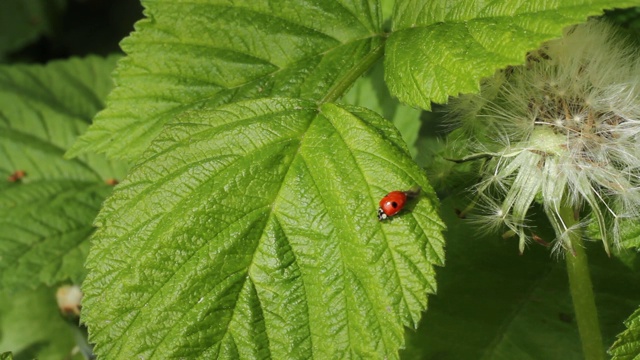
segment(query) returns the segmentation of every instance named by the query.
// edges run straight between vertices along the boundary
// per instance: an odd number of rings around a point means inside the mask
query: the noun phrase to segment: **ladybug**
[[[420,187],[416,187],[406,191],[393,191],[389,193],[382,198],[379,203],[378,216],[378,220],[383,220],[387,218],[395,215],[403,209],[407,200],[408,199],[416,197],[420,192]]]

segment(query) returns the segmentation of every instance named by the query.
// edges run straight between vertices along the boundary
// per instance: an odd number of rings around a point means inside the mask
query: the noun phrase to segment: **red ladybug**
[[[379,203],[378,216],[378,220],[383,220],[387,218],[395,215],[402,210],[405,205],[407,199],[416,197],[420,191],[420,187],[416,187],[406,191],[393,191],[389,193],[382,198]]]

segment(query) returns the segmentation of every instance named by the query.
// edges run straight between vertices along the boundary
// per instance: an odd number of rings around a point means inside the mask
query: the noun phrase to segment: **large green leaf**
[[[341,88],[343,79],[349,77],[367,55],[380,52],[382,40],[380,33],[380,10],[376,1],[324,0],[287,1],[257,0],[233,1],[207,0],[203,1],[144,1],[146,19],[137,23],[135,32],[121,44],[128,56],[119,62],[115,78],[118,85],[108,99],[108,107],[96,117],[95,123],[69,152],[71,156],[90,150],[107,153],[111,157],[136,159],[165,125],[182,112],[207,106],[209,108],[245,99],[275,96],[286,96],[317,100],[323,99],[336,88]]]
[[[640,1],[618,0],[572,0],[526,1],[500,0],[495,1],[473,0],[408,0],[397,2],[393,18],[394,30],[387,42],[385,62],[385,77],[392,94],[408,104],[430,109],[431,102],[445,103],[449,96],[479,91],[479,80],[493,74],[496,69],[524,63],[526,53],[540,46],[542,42],[559,37],[566,26],[582,22],[589,16],[600,14],[604,8],[638,6]]]
[[[112,359],[147,358],[265,358],[288,359],[369,357],[394,359],[403,341],[403,325],[415,325],[427,303],[427,293],[435,292],[434,264],[443,264],[442,226],[434,207],[434,195],[421,169],[413,162],[399,134],[388,121],[370,111],[359,108],[279,98],[243,102],[185,113],[153,142],[145,157],[107,201],[96,222],[98,229],[86,264],[91,270],[85,282],[84,318],[99,356]],[[381,223],[376,218],[377,201],[390,190],[407,189],[416,185],[423,187],[422,195],[397,216]]]
[[[417,332],[410,331],[406,352],[402,354],[405,359],[554,359],[584,359],[569,289],[564,261],[550,256],[548,249],[533,242],[524,254],[520,256],[516,240],[502,238],[500,234],[478,236],[474,226],[456,216],[453,203],[449,199],[442,204],[442,216],[447,226],[447,267],[438,270],[438,295],[430,298],[429,308]],[[589,260],[602,333],[605,344],[612,344],[615,335],[624,329],[622,322],[640,303],[640,273],[637,266],[634,271],[614,257],[610,259],[594,242],[588,245]],[[554,237],[552,229],[537,220],[535,229],[537,234],[548,241]],[[465,339],[453,347],[452,339]],[[457,209],[466,206],[465,202],[457,201]]]
[[[64,152],[88,126],[92,117],[103,105],[103,100],[112,86],[109,75],[115,65],[115,58],[90,58],[53,62],[47,65],[0,66],[0,210],[0,268],[1,284],[8,286],[35,286],[42,282],[49,284],[68,279],[78,282],[84,275],[83,263],[88,251],[88,237],[92,231],[92,222],[102,202],[111,189],[105,180],[124,176],[124,167],[107,161],[101,156],[84,156],[71,160],[62,159]],[[7,180],[17,170],[27,172],[22,180],[12,182]]]
[[[610,350],[610,354],[613,355],[613,360],[635,360],[640,359],[640,309],[638,309],[624,322],[627,327],[627,330],[620,334]]]
[[[74,325],[70,324],[62,317],[56,304],[55,289],[42,287],[35,290],[21,291],[10,295],[4,292],[0,293],[0,353],[10,351],[15,355],[6,359],[18,359],[58,360],[62,359],[75,360],[82,360],[82,355],[78,354],[73,356],[73,350],[76,345],[74,337],[75,332]]]

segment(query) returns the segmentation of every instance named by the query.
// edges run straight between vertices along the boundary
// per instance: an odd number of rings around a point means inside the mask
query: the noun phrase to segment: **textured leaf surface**
[[[63,319],[56,304],[55,295],[55,289],[41,287],[35,290],[21,291],[10,295],[6,293],[0,293],[0,353],[11,351],[14,355],[13,359],[61,360],[59,359],[82,360],[82,355],[72,356],[72,351],[75,346],[73,327]]]
[[[620,233],[621,241],[621,246],[625,248],[632,249],[636,251],[640,250],[640,224],[634,221],[624,221],[621,225],[621,235]]]
[[[232,358],[317,359],[362,357],[395,359],[403,340],[403,325],[415,325],[427,303],[426,293],[435,291],[434,264],[443,264],[442,225],[433,204],[434,196],[421,169],[412,161],[398,133],[388,121],[367,110],[352,107],[285,99],[263,99],[186,113],[155,140],[146,155],[147,160],[135,167],[106,203],[97,220],[98,229],[86,264],[91,270],[85,282],[84,316],[98,354],[107,358]],[[379,222],[375,216],[379,199],[391,190],[406,189],[418,184],[424,193],[391,221]]]
[[[112,85],[109,76],[115,64],[115,58],[104,59],[94,57],[55,62],[45,66],[0,66],[0,229],[0,278],[5,286],[35,286],[41,282],[49,284],[66,279],[81,280],[84,274],[83,263],[88,251],[88,236],[92,231],[92,222],[103,200],[112,187],[104,183],[106,179],[124,176],[124,167],[107,161],[101,156],[84,156],[71,160],[64,160],[63,155],[79,134],[85,130],[95,114],[103,105],[103,100]],[[19,169],[27,174],[22,180],[12,182],[8,180]]]
[[[640,309],[637,309],[625,322],[627,330],[620,334],[610,350],[610,355],[612,355],[614,360],[636,360],[640,359]]]
[[[32,41],[36,40],[38,36],[52,33],[54,26],[54,21],[64,8],[66,4],[67,0],[3,0],[0,4],[0,60],[9,52],[16,50]]]
[[[563,28],[586,20],[588,16],[602,14],[602,9],[616,7],[627,7],[640,5],[640,1],[586,0],[519,1],[503,0],[494,1],[474,0],[409,0],[397,2],[394,14],[394,31],[388,39],[385,60],[385,76],[392,94],[407,104],[430,109],[431,102],[445,103],[449,96],[479,91],[479,80],[493,74],[496,69],[524,63],[526,53],[540,46],[542,42],[561,36]]]
[[[447,225],[447,267],[438,270],[438,294],[430,299],[429,308],[417,332],[408,330],[407,350],[401,354],[403,359],[531,359],[584,359],[566,276],[566,267],[562,259],[551,258],[547,249],[534,243],[523,255],[519,255],[517,240],[503,239],[500,234],[477,236],[477,228],[458,218],[453,210],[468,205],[467,201],[460,201],[454,206],[450,200],[444,200],[441,213]],[[596,243],[588,243],[588,252],[593,284],[604,343],[611,344],[624,327],[622,323],[640,304],[640,276],[638,260],[633,272],[616,258],[609,258]],[[544,239],[554,238],[552,230],[547,227],[537,225],[536,232]],[[456,346],[451,345],[452,339],[465,339]]]
[[[165,125],[185,110],[216,106],[245,99],[273,96],[284,96],[318,100],[322,98],[368,54],[381,45],[380,26],[380,10],[374,1],[326,0],[287,1],[256,0],[236,1],[207,0],[203,1],[143,1],[147,18],[136,24],[136,31],[121,44],[128,56],[119,62],[115,79],[118,86],[109,97],[107,109],[99,114],[94,124],[68,154],[74,155],[87,150],[105,152],[111,157],[136,159]]]

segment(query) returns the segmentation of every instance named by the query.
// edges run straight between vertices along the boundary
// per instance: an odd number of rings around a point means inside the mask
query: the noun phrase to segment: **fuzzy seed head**
[[[521,252],[530,234],[526,225],[527,213],[534,202],[540,202],[556,233],[556,248],[569,249],[568,234],[577,229],[565,225],[559,214],[561,208],[569,207],[581,211],[588,211],[597,224],[606,250],[613,244],[619,244],[619,225],[622,220],[639,218],[640,214],[640,67],[637,54],[619,38],[613,27],[601,21],[592,21],[566,30],[563,38],[551,41],[528,55],[526,64],[501,71],[484,83],[480,94],[464,96],[451,102],[451,116],[463,130],[461,134],[471,140],[455,142],[471,144],[467,150],[472,153],[488,153],[493,155],[481,167],[481,180],[474,190],[481,208],[499,210],[486,212],[487,228],[494,229],[500,224],[519,237]]]

